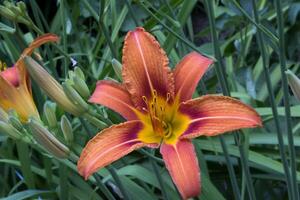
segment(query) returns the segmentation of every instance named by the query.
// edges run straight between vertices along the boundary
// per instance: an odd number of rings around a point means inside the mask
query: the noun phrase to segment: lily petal
[[[259,126],[262,126],[261,118],[255,110],[249,106],[235,99],[230,97],[211,95],[207,95],[199,98],[188,101],[181,104],[179,110],[182,114],[188,115],[191,119],[190,123],[186,131],[182,134],[181,138],[192,138],[203,135],[208,136],[212,136],[239,129],[244,128],[251,128]]]
[[[134,106],[131,100],[130,94],[128,92],[123,86],[113,81],[101,80],[103,81],[98,81],[96,88],[89,100],[89,102],[100,104],[105,106],[117,112],[122,115],[125,119],[130,120],[137,119],[137,117],[134,111]]]
[[[0,107],[7,111],[10,109],[14,109],[18,114],[22,122],[26,122],[29,116],[34,116],[38,118],[39,116],[38,112],[36,108],[32,97],[30,93],[28,92],[27,87],[21,87],[17,88],[1,76],[0,77]]]
[[[139,131],[143,128],[143,124],[139,121],[136,120],[123,123],[118,125],[112,126],[104,130],[97,134],[94,138],[89,141],[83,150],[77,165],[79,173],[86,179],[93,173],[99,169],[117,160],[131,152],[136,149],[147,145],[142,143],[137,139],[137,135]]]
[[[33,53],[34,49],[48,42],[57,42],[59,38],[58,37],[57,35],[49,33],[47,33],[36,38],[23,52],[19,59],[15,65],[18,68],[20,81],[21,84],[25,84],[26,83],[28,87],[28,90],[31,91],[30,83],[28,74],[27,73],[24,62],[23,60],[25,56],[29,56]]]
[[[182,198],[187,199],[187,198],[197,196],[200,192],[200,170],[198,165],[197,156],[196,156],[193,144],[188,140],[179,140],[176,145],[172,145],[162,144],[160,151],[163,157],[166,166],[170,174],[182,197]]]
[[[0,76],[2,77],[8,82],[15,87],[18,87],[19,85],[19,75],[18,71],[16,67],[10,67],[5,70],[1,72],[0,71]]]
[[[180,96],[179,97],[180,102],[182,102],[191,99],[199,81],[212,63],[214,61],[210,59],[201,55],[201,54],[194,52],[192,52],[183,58],[181,62],[179,62],[173,72],[175,81],[175,94]]]
[[[141,97],[144,96],[148,98],[148,99],[152,97],[154,90],[156,90],[158,95],[166,98],[168,92],[173,98],[174,90],[174,83],[173,76],[168,66],[168,59],[165,53],[161,48],[159,44],[152,35],[148,33],[142,28],[136,28],[135,30],[128,33],[125,39],[125,42],[123,50],[123,69],[122,74],[125,85],[132,97],[134,104],[138,107],[146,107],[145,103]]]

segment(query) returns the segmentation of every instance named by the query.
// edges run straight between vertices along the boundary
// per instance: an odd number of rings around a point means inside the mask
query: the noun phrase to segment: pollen
[[[6,70],[7,68],[7,66],[5,62],[0,61],[0,72]]]
[[[185,125],[186,118],[181,114],[177,112],[178,104],[171,100],[171,95],[172,94],[168,93],[164,96],[159,96],[156,90],[153,89],[151,97],[142,96],[143,102],[144,100],[145,105],[142,109],[144,115],[141,115],[141,119],[147,127],[144,135],[142,132],[141,136],[145,142],[149,141],[149,143],[154,141],[158,143],[163,142],[167,143],[171,143],[178,138],[179,134],[177,129]]]

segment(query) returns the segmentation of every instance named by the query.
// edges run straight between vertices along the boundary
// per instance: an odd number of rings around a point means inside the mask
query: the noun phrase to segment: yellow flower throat
[[[144,129],[140,132],[138,136],[143,142],[148,143],[155,143],[159,144],[162,142],[172,144],[176,142],[178,138],[188,126],[188,121],[189,121],[187,116],[177,112],[179,103],[176,101],[172,102],[170,93],[167,93],[166,97],[161,97],[157,95],[157,91],[153,89],[152,97],[153,98],[149,99],[145,96],[142,97],[147,107],[142,108],[145,113],[138,114],[139,117],[144,124]]]

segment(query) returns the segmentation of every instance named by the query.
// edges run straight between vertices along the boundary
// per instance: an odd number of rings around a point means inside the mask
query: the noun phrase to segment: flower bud
[[[16,140],[22,139],[22,133],[20,132],[10,124],[6,123],[2,121],[0,121],[0,132],[7,134],[7,135],[13,139],[17,139]]]
[[[8,120],[11,125],[19,131],[21,132],[23,130],[23,126],[19,119],[17,117],[13,116],[9,116]]]
[[[292,71],[288,70],[284,73],[286,73],[288,80],[288,82],[293,92],[295,97],[300,101],[300,80]]]
[[[49,97],[65,110],[70,113],[74,114],[76,116],[82,115],[81,114],[85,111],[79,108],[78,107],[78,106],[71,102],[67,96],[66,95],[61,85],[46,71],[43,67],[30,57],[26,56],[24,59],[26,66],[26,67],[29,72],[31,76],[38,84]]]
[[[0,121],[7,122],[8,122],[8,115],[0,106]]]
[[[85,76],[81,69],[79,67],[75,67],[74,70],[75,75],[79,77],[80,78],[85,81]]]
[[[74,88],[73,88],[70,80],[66,80],[62,85],[64,91],[68,98],[78,107],[82,110],[85,111],[87,111],[89,107],[88,105],[82,98]]]
[[[8,8],[1,5],[0,6],[0,14],[4,17],[11,20],[14,20],[15,16],[15,14]]]
[[[61,129],[63,133],[65,139],[68,145],[71,145],[73,141],[73,131],[72,126],[70,122],[66,116],[64,114],[61,119]]]
[[[37,142],[39,144],[43,147],[50,153],[55,156],[59,158],[67,158],[69,154],[70,150],[56,138],[42,125],[37,121],[33,119],[29,119],[29,123],[28,124],[34,138]]]
[[[76,88],[76,90],[84,99],[88,99],[90,96],[90,91],[87,85],[84,80],[78,77],[79,76],[74,76],[73,79],[74,85],[73,83],[75,90]]]
[[[49,126],[50,127],[55,127],[57,124],[56,111],[56,107],[55,103],[53,103],[49,101],[48,101],[44,104],[43,111],[43,112]]]
[[[24,14],[28,13],[27,12],[26,4],[22,1],[20,1],[16,3],[17,7],[19,7],[22,13]]]
[[[112,62],[111,60],[113,68],[117,76],[121,81],[122,79],[122,64],[116,59],[112,59]]]

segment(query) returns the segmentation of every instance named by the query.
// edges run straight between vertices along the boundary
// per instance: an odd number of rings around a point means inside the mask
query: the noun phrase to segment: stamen
[[[156,97],[157,97],[157,91],[155,90],[153,90],[153,96]]]
[[[170,102],[169,101],[171,97],[171,95],[168,91],[167,96],[166,102]]]
[[[5,62],[0,61],[0,72],[6,70],[7,68],[7,66]]]
[[[143,101],[144,101],[147,105],[148,101],[146,96],[142,96]]]

